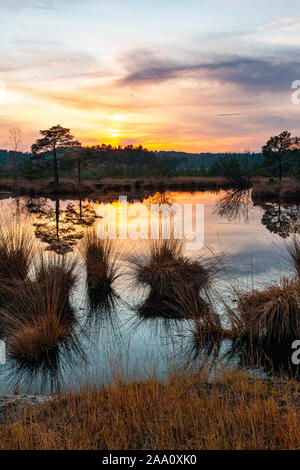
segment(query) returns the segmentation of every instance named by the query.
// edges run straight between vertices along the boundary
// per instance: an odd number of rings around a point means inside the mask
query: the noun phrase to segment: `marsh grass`
[[[28,280],[18,286],[18,290],[11,294],[11,299],[1,311],[1,315],[4,326],[5,334],[10,354],[17,359],[26,358],[30,361],[39,357],[39,351],[46,352],[59,343],[60,339],[64,338],[72,328],[75,322],[75,316],[68,306],[69,300],[65,292],[63,292],[58,282],[40,283],[34,280]]]
[[[299,235],[294,234],[291,238],[290,240],[285,241],[285,247],[289,256],[291,262],[293,267],[294,267],[295,273],[299,280],[300,280],[300,240]]]
[[[70,303],[70,298],[71,292],[79,278],[77,267],[78,265],[78,261],[77,257],[73,255],[72,257],[60,256],[53,253],[44,253],[40,252],[36,258],[34,263],[35,269],[35,278],[41,289],[46,297],[50,297],[52,292],[57,292],[60,298],[56,301],[61,305],[61,310],[66,318],[69,314],[71,319],[73,316],[73,312]]]
[[[254,290],[250,292],[241,292],[234,290],[237,303],[235,308],[227,306],[227,313],[231,323],[232,339],[231,346],[225,355],[230,358],[238,358],[241,367],[262,368],[269,374],[289,375],[298,376],[298,367],[291,363],[292,350],[291,346],[294,340],[298,338],[300,333],[300,285],[298,279],[289,280],[283,277],[279,285],[271,285],[262,290]]]
[[[288,177],[284,177],[281,183],[276,180],[270,185],[270,178],[260,178],[254,182],[253,186],[252,195],[253,200],[257,200],[262,199],[267,200],[271,198],[276,199],[282,198],[280,199],[293,200],[298,199],[300,194],[300,189],[299,182],[292,178]]]
[[[203,301],[199,296],[199,291],[207,289],[210,283],[213,271],[212,267],[209,263],[199,259],[191,259],[183,255],[183,241],[172,238],[166,239],[153,240],[144,245],[144,249],[143,254],[139,255],[130,256],[129,260],[133,277],[133,282],[131,287],[141,287],[145,289],[150,289],[146,299],[138,308],[138,314],[143,317],[159,317],[183,319],[183,311],[174,308],[177,294],[177,289],[184,285],[192,294],[199,304],[199,312],[203,307]]]
[[[193,288],[193,286],[189,287],[175,278],[172,283],[170,278],[164,294],[157,295],[157,293],[154,289],[150,289],[150,293],[142,303],[138,306],[136,310],[140,318],[148,319],[161,318],[178,320],[182,320],[196,318],[195,316],[205,316],[208,308],[206,301],[199,295],[198,289]],[[183,289],[187,296],[184,303],[182,297],[180,298]],[[194,305],[186,306],[190,299],[193,304]]]
[[[19,281],[13,286],[7,288],[7,300],[0,312],[8,354],[16,366],[16,381],[20,373],[29,377],[41,372],[43,376],[51,379],[57,375],[63,354],[70,356],[71,350],[79,350],[75,329],[77,323],[75,314],[70,303],[70,292],[76,281],[76,260],[49,255],[40,255],[35,261],[35,278]]]
[[[70,327],[56,315],[49,315],[44,318],[40,317],[34,320],[31,318],[13,319],[6,317],[7,330],[9,334],[8,338],[9,350],[12,357],[20,363],[27,364],[40,363],[45,356],[49,361],[49,366],[51,363],[50,356],[59,345],[63,341],[70,335]]]
[[[270,286],[261,291],[255,290],[251,292],[240,294],[238,298],[237,309],[227,310],[233,326],[238,331],[240,336],[248,336],[255,340],[265,343],[290,344],[300,333],[300,286],[298,280],[290,280],[283,278],[280,285]]]
[[[85,265],[87,277],[87,290],[91,309],[94,310],[100,307],[109,308],[113,305],[117,297],[113,284],[121,275],[118,266],[118,262],[122,258],[113,240],[107,239],[100,239],[97,235],[94,227],[87,231],[79,246],[79,250],[83,259]]]
[[[60,256],[53,253],[40,253],[35,259],[35,272],[37,282],[42,285],[53,284],[51,285],[57,284],[61,286],[61,290],[67,295],[74,286],[78,278],[77,269],[77,259],[74,255],[72,257]]]
[[[137,282],[143,285],[149,285],[152,291],[154,292],[158,299],[165,295],[167,290],[172,288],[176,280],[181,281],[187,284],[192,288],[199,289],[209,284],[209,272],[200,261],[187,258],[183,254],[183,241],[172,238],[165,240],[153,240],[148,243],[146,247],[146,254],[144,258],[135,257],[131,258],[133,265]]]
[[[71,392],[55,397],[52,401],[34,409],[26,409],[20,412],[18,416],[8,415],[5,422],[0,428],[0,449],[45,450],[63,449],[92,450],[130,450],[140,449],[147,450],[166,449],[173,450],[184,449],[188,450],[267,449],[297,449],[300,445],[299,396],[299,383],[292,381],[281,381],[253,379],[243,372],[227,372],[208,383],[201,374],[171,374],[164,383],[154,378],[140,382],[116,379],[113,384],[106,386],[85,386],[78,392]]]
[[[0,218],[0,279],[1,287],[10,282],[16,280],[24,281],[28,274],[34,250],[35,243],[34,238],[30,230],[30,225],[26,221],[16,217],[14,217],[2,210]]]

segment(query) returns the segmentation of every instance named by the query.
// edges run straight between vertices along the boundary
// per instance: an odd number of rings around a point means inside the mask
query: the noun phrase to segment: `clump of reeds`
[[[183,241],[171,238],[164,240],[161,239],[152,241],[147,244],[147,251],[145,259],[135,257],[132,260],[134,268],[136,281],[140,284],[150,286],[153,296],[159,300],[164,297],[168,292],[172,292],[177,283],[183,283],[196,290],[203,288],[208,286],[210,279],[210,271],[199,261],[185,257],[183,253]]]
[[[51,394],[60,389],[61,384],[70,377],[65,373],[72,371],[79,358],[84,361],[85,355],[79,341],[79,337],[71,322],[67,323],[65,318],[59,317],[56,315],[50,315],[33,322],[30,318],[20,321],[15,319],[10,323],[13,327],[6,338],[8,356],[10,359],[10,365],[9,374],[7,378],[12,387],[21,386],[30,390],[33,384],[36,391],[38,387],[42,393],[50,388]]]
[[[176,308],[176,304],[178,297],[178,289],[186,288],[198,305],[198,312],[202,312],[206,309],[205,302],[199,297],[199,292],[207,290],[209,286],[213,270],[208,265],[198,259],[191,259],[185,256],[183,252],[183,241],[171,237],[170,239],[161,239],[148,242],[146,246],[146,256],[142,257],[133,256],[130,260],[133,267],[134,281],[135,285],[150,288],[150,291],[145,301],[139,306],[138,311],[140,316],[151,318],[158,317],[181,319],[185,318],[184,311]],[[188,310],[185,310],[185,314],[188,315]]]
[[[4,217],[3,213],[0,218],[0,281],[2,286],[11,281],[18,280],[23,281],[27,277],[34,250],[34,240],[28,224],[24,221],[10,216]]]
[[[30,386],[36,378],[42,391],[50,386],[52,392],[60,387],[60,383],[64,380],[63,369],[72,367],[79,352],[83,358],[83,352],[80,347],[76,330],[76,318],[69,302],[69,298],[63,286],[50,278],[41,282],[34,280],[27,280],[19,285],[16,293],[11,292],[11,298],[1,310],[1,316],[4,327],[4,335],[7,349],[7,353],[13,367],[10,374],[12,383],[18,384],[22,382],[24,386]]]
[[[45,258],[42,254],[36,265],[36,279],[28,279],[9,288],[10,292],[8,299],[0,312],[9,356],[18,363],[19,368],[32,370],[45,369],[54,370],[57,364],[60,347],[66,345],[72,336],[76,322],[76,318],[70,303],[70,290],[74,285],[76,278],[74,271],[76,262],[77,261],[49,255]]]
[[[293,266],[296,274],[299,280],[300,280],[300,239],[298,235],[294,234],[291,238],[290,240],[285,241],[285,246]]]
[[[19,285],[16,292],[11,291],[11,298],[5,305],[1,311],[1,315],[4,326],[4,331],[10,354],[17,359],[26,358],[30,361],[39,358],[40,353],[45,353],[53,348],[72,329],[75,320],[74,313],[70,310],[69,299],[66,295],[64,288],[60,286],[58,282],[53,282],[50,278],[49,282],[38,282],[34,280],[29,280]]]
[[[58,316],[55,314],[35,319],[28,317],[24,318],[10,318],[6,315],[6,331],[9,333],[8,338],[9,351],[11,356],[20,363],[25,364],[39,364],[44,361],[45,356],[50,361],[50,357],[54,350],[58,348],[60,344],[68,338],[70,334],[70,326]]]
[[[239,332],[239,337],[247,337],[254,341],[266,344],[290,344],[300,333],[300,288],[298,280],[291,280],[283,279],[279,286],[270,286],[261,291],[256,290],[249,293],[244,293],[239,295],[236,309],[227,309],[234,329]]]
[[[44,290],[46,294],[50,289],[50,292],[58,289],[61,300],[61,305],[63,305],[65,310],[68,305],[69,307],[70,295],[71,289],[74,287],[78,277],[76,272],[77,266],[77,258],[73,256],[74,257],[59,256],[52,253],[41,253],[35,261],[35,278],[38,283]]]
[[[87,276],[87,287],[91,308],[94,309],[99,306],[108,303],[117,297],[113,284],[120,276],[118,265],[119,256],[113,240],[107,239],[102,239],[98,237],[95,228],[86,231],[86,233],[80,244],[79,249],[85,265]]]

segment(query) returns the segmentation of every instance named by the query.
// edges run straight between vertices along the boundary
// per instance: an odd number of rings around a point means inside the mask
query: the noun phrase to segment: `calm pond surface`
[[[208,360],[197,353],[192,343],[191,324],[184,320],[178,321],[161,318],[155,313],[152,318],[143,318],[139,313],[138,307],[147,296],[147,292],[133,282],[131,271],[127,260],[134,255],[143,258],[146,242],[135,240],[117,240],[117,245],[120,255],[120,269],[124,274],[115,283],[116,297],[111,304],[91,313],[88,307],[84,268],[80,260],[78,267],[79,279],[72,293],[72,305],[77,317],[76,340],[66,348],[62,348],[53,371],[37,370],[27,370],[8,359],[5,365],[0,366],[0,393],[11,393],[17,385],[19,392],[46,392],[59,387],[79,386],[87,381],[94,382],[111,380],[112,376],[122,370],[131,378],[149,377],[155,374],[163,378],[168,372],[187,367],[196,367]],[[254,204],[251,198],[251,191],[197,192],[172,192],[141,196],[133,195],[128,196],[128,207],[138,209],[141,202],[147,206],[152,203],[169,205],[204,204],[204,247],[197,251],[188,251],[186,256],[200,256],[211,259],[213,253],[219,257],[219,264],[223,266],[213,283],[219,313],[223,315],[222,299],[229,303],[234,302],[231,286],[236,285],[246,290],[279,281],[282,276],[292,277],[292,272],[284,248],[284,240],[298,230],[300,213],[298,205],[275,202]],[[88,227],[94,224],[104,224],[103,219],[95,217],[100,208],[116,214],[119,207],[118,197],[104,201],[67,199],[17,198],[3,196],[2,210],[20,214],[28,219],[37,242],[45,249],[69,256],[78,256],[76,245]],[[147,221],[141,223],[145,228]]]

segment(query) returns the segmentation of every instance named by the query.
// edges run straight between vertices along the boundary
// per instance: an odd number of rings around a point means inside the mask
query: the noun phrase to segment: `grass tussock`
[[[9,356],[23,366],[37,366],[41,363],[51,362],[51,357],[57,347],[69,337],[73,330],[75,323],[75,315],[70,304],[70,290],[73,286],[76,278],[74,273],[75,267],[75,261],[67,260],[63,257],[55,257],[50,255],[46,258],[42,255],[36,267],[36,278],[20,282],[11,288],[9,298],[0,313]]]
[[[19,219],[9,216],[8,214],[2,213],[0,220],[0,277],[1,285],[11,281],[18,280],[23,281],[27,277],[34,250],[34,238],[30,230],[30,226],[27,224],[23,224]]]
[[[117,382],[111,386],[87,387],[78,393],[72,392],[57,397],[39,408],[23,410],[18,417],[8,416],[6,421],[0,428],[0,449],[45,450],[75,450],[117,450],[140,449],[148,450],[163,449],[209,450],[232,449],[296,449],[300,447],[299,384],[291,381],[275,382],[271,380],[250,379],[246,374],[236,372],[227,374],[211,383],[206,383],[200,375],[173,374],[164,384],[154,379],[138,383]]]
[[[97,235],[95,228],[88,229],[80,244],[79,249],[85,265],[87,276],[87,286],[91,307],[94,308],[109,300],[115,298],[116,296],[113,286],[113,284],[120,276],[118,265],[118,261],[120,257],[117,251],[114,241],[109,239],[100,239]]]
[[[288,254],[296,275],[300,281],[300,239],[298,235],[294,234],[291,238],[290,240],[285,241],[285,246]]]
[[[154,294],[159,299],[165,296],[168,291],[173,291],[177,282],[186,284],[191,288],[198,290],[208,286],[210,278],[210,272],[200,261],[189,259],[183,255],[183,241],[172,238],[164,240],[154,240],[147,244],[147,252],[145,258],[133,258],[133,262],[135,278],[138,284],[149,286]]]
[[[233,328],[238,331],[241,338],[245,336],[264,344],[290,344],[300,335],[300,286],[298,280],[291,280],[283,279],[281,285],[268,287],[262,291],[254,291],[249,293],[239,294],[237,308],[236,310],[229,309],[228,312]]]
[[[180,293],[184,288],[186,294],[192,298],[197,304],[197,314],[202,314],[207,308],[205,301],[200,297],[199,293],[208,289],[211,279],[213,271],[212,267],[197,259],[190,259],[183,255],[183,241],[172,238],[166,240],[162,239],[149,242],[146,246],[146,253],[144,256],[132,257],[130,261],[133,268],[134,286],[150,287],[149,294],[145,301],[139,306],[138,311],[139,316],[146,318],[162,317],[172,319],[179,319],[190,318],[196,314],[195,308],[191,311],[183,306],[180,297]]]
[[[77,274],[77,257],[68,258],[64,256],[58,256],[53,253],[41,253],[35,262],[36,281],[42,286],[44,285],[46,290],[49,289],[55,289],[56,285],[60,287],[61,294],[63,298],[61,302],[65,303],[65,299],[69,297],[71,289],[75,286],[78,277]]]
[[[18,292],[5,306],[1,312],[1,316],[4,327],[5,336],[9,355],[14,359],[29,363],[35,361],[38,363],[42,354],[46,357],[48,352],[70,333],[74,324],[74,314],[70,309],[66,307],[68,300],[62,292],[58,284],[46,286],[35,281],[28,281],[19,287]]]
[[[11,357],[22,364],[41,363],[45,357],[49,358],[49,354],[60,345],[62,341],[66,340],[70,334],[70,327],[56,315],[50,315],[44,318],[40,317],[34,322],[28,318],[21,320],[19,319],[14,322],[14,331],[10,332],[8,344]]]

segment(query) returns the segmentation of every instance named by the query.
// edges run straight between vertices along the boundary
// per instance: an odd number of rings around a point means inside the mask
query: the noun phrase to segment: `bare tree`
[[[16,182],[18,174],[19,159],[18,154],[22,140],[22,133],[19,127],[12,127],[9,131],[9,138],[13,151],[11,158],[13,166],[14,178]]]

